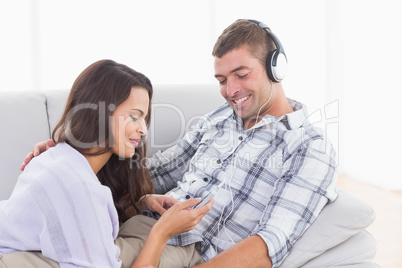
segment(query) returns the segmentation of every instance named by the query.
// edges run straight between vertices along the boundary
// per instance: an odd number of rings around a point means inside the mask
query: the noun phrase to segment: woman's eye
[[[130,114],[130,116],[133,120],[134,121],[136,122],[139,121],[139,118],[138,118],[134,116],[131,116]]]

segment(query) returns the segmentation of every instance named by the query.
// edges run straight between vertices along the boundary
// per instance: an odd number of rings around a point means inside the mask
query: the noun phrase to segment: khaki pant
[[[120,248],[120,258],[122,261],[122,268],[131,267],[132,264],[137,257],[145,242],[151,229],[155,222],[155,220],[149,217],[141,215],[137,215],[130,219],[121,226],[118,237],[115,242]],[[184,247],[166,245],[162,253],[158,267],[160,268],[191,267],[204,262],[197,249],[195,243]],[[0,268],[18,268],[22,267],[27,268],[59,268],[58,263],[45,257],[39,252],[16,252],[0,256]]]

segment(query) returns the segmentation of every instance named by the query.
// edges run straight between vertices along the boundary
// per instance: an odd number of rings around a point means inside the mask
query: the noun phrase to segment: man
[[[203,118],[173,147],[163,152],[155,154],[150,161],[150,170],[155,186],[155,193],[169,194],[179,200],[206,195],[213,187],[218,187],[212,208],[194,230],[171,239],[169,244],[182,246],[200,242],[199,251],[205,262],[198,267],[256,267],[277,267],[287,255],[295,242],[314,221],[324,206],[335,199],[335,151],[322,132],[308,123],[305,106],[286,97],[281,82],[286,70],[286,57],[279,41],[266,26],[256,21],[238,20],[224,30],[213,48],[215,75],[220,84],[220,90],[227,103]]]

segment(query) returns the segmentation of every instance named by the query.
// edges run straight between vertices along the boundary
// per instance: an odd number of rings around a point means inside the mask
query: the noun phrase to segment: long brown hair
[[[151,111],[151,103],[153,92],[152,84],[146,76],[122,64],[117,63],[111,60],[100,60],[87,67],[76,79],[71,89],[63,115],[52,133],[52,138],[56,143],[65,142],[84,155],[99,155],[111,150],[109,144],[113,141],[109,127],[109,119],[115,109],[130,96],[132,87],[140,87],[147,90],[149,98],[148,114],[145,120],[148,126],[150,125]],[[100,182],[111,189],[113,200],[119,216],[120,223],[124,222],[132,215],[140,212],[135,204],[142,195],[152,193],[153,184],[145,164],[146,150],[146,142],[141,138],[141,143],[136,147],[134,157],[126,159],[122,159],[113,154],[109,160],[98,173],[97,176]],[[92,152],[95,147],[100,148],[97,152]]]

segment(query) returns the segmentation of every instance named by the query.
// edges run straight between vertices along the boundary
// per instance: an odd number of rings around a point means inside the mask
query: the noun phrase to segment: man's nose
[[[235,81],[231,80],[228,79],[226,85],[226,92],[228,97],[232,97],[236,95],[240,90],[239,89],[239,85]]]

